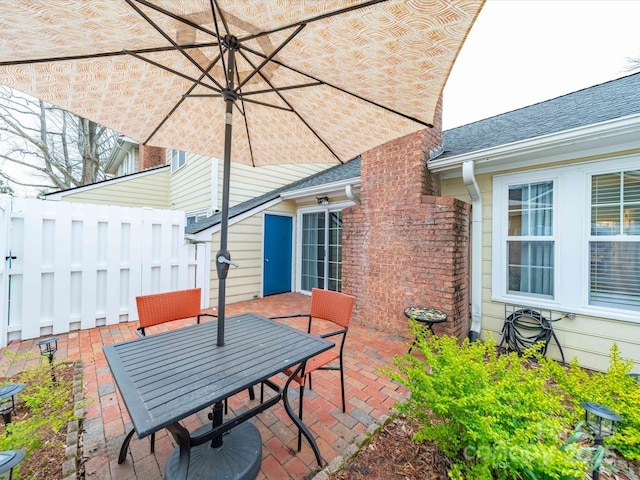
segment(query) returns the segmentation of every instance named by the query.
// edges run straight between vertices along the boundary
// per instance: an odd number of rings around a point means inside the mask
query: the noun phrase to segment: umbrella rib
[[[130,5],[132,1],[136,2],[165,15],[175,20],[185,24],[203,32],[211,36],[219,38],[215,33],[206,28],[205,28],[198,24],[180,16],[168,10],[167,10],[145,0],[126,0]],[[132,7],[136,9],[139,13],[140,10],[132,5]]]
[[[134,5],[133,0],[125,0],[128,4],[162,36],[169,42],[186,58],[211,81],[222,90],[224,87],[217,82],[202,66],[183,50],[179,46],[176,42],[136,5]],[[134,1],[139,1],[145,4],[147,3],[141,0],[136,0]],[[174,15],[168,12],[166,13],[173,17]]]
[[[264,106],[276,109],[278,109],[291,112],[295,111],[293,109],[265,102],[249,99],[243,98],[243,101],[250,103]],[[182,97],[191,98],[220,98],[223,96],[220,94],[186,94]]]
[[[190,44],[177,47],[172,46],[162,47],[158,47],[126,51],[122,50],[115,52],[106,52],[81,55],[77,55],[58,57],[50,57],[37,59],[13,61],[6,61],[0,62],[0,66],[7,66],[27,64],[47,63],[51,62],[80,60],[129,55],[132,53],[140,54],[151,53],[155,53],[178,50],[180,48],[186,50],[196,48],[204,48],[217,46],[219,42],[209,42],[211,43],[197,44]]]
[[[268,35],[284,30],[297,26],[304,25],[327,18],[370,6],[379,3],[389,1],[387,0],[370,0],[361,4],[349,6],[338,10],[313,17],[291,24],[255,34],[243,38],[239,40],[241,43],[245,41]]]
[[[276,87],[269,89],[258,90],[247,92],[242,92],[240,96],[245,97],[251,95],[270,93],[294,89],[306,88],[307,87],[323,85],[323,82],[317,81],[303,84],[287,86],[283,87]]]
[[[298,26],[295,31],[290,34],[288,38],[283,41],[274,51],[263,60],[261,64],[257,67],[251,66],[255,69],[236,87],[235,91],[237,92],[256,74],[268,63],[294,38],[299,34],[306,25],[303,24]]]
[[[143,144],[147,144],[164,124],[169,118],[178,108],[189,94],[194,90],[199,83],[204,77],[204,72],[198,80],[198,83],[195,83],[188,89],[186,94],[182,96],[178,102],[174,106],[170,111],[156,127],[152,132],[147,138]],[[211,62],[206,70],[210,70],[216,64],[219,59],[219,57]]]
[[[242,91],[239,89],[239,97],[241,108],[236,101],[233,105],[239,110],[243,118],[249,151],[252,166],[256,167],[253,151],[251,139],[251,134],[249,129],[248,120],[246,113],[246,107],[244,103],[244,99],[242,95]],[[239,72],[238,65],[239,64],[235,63],[235,73],[239,80]]]
[[[275,59],[271,59],[272,62],[282,67],[304,76],[310,79],[321,83],[327,86],[377,107],[429,128],[433,128],[433,124],[421,120],[381,104],[338,86],[320,79]],[[243,49],[257,56],[265,58],[265,54],[243,46]]]
[[[221,42],[219,42],[219,51],[222,64],[222,68],[225,75],[225,83],[227,87],[229,85],[229,81],[226,64],[224,57],[222,46]],[[212,13],[217,38],[220,39],[219,29],[218,27],[217,18],[214,5],[212,0],[210,0],[210,5]],[[226,30],[228,30],[223,18],[222,20]]]
[[[327,149],[340,163],[344,163],[342,160],[334,151],[329,145],[308,123],[291,105],[281,93],[277,91],[271,82],[260,70],[256,70],[263,80],[273,89],[275,94],[290,108],[292,113],[298,117],[298,118]],[[253,64],[246,54],[245,54],[242,49],[238,50],[248,64],[255,68]],[[246,101],[251,101],[247,99]]]
[[[166,66],[130,51],[124,51],[134,57],[159,68],[199,85],[215,91],[219,91],[213,87],[197,79],[191,77],[176,70]]]
[[[218,10],[221,22],[222,22],[225,30],[225,32],[228,36],[230,33],[230,31],[226,20],[224,16],[217,0],[210,0],[210,4],[212,9],[212,12],[214,12],[214,22],[215,20],[215,12],[214,8]]]
[[[272,108],[290,112],[294,112],[294,111],[290,106],[289,108],[264,102],[258,101],[256,100],[243,98],[243,101],[249,103],[260,105]]]

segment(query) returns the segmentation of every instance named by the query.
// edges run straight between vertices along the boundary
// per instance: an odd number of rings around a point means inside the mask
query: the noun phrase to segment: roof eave
[[[461,176],[462,164],[469,161],[475,162],[475,173],[486,173],[568,160],[579,157],[601,155],[613,152],[640,149],[640,113],[599,123],[502,145],[454,156],[436,159],[428,162],[429,171],[440,174],[442,178],[453,178]]]
[[[329,183],[299,189],[291,190],[281,193],[280,197],[284,200],[294,200],[301,202],[311,200],[318,196],[328,196],[345,194],[345,189],[347,186],[358,187],[360,186],[360,176]]]

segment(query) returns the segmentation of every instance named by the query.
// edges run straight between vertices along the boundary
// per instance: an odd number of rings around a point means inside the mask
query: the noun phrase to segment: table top
[[[334,343],[251,313],[225,318],[225,345],[219,348],[216,344],[217,321],[207,322],[104,347],[104,352],[117,385],[121,393],[138,436],[144,437],[241,391],[333,347]]]
[[[421,307],[413,306],[405,309],[404,313],[407,318],[411,318],[417,321],[427,323],[438,323],[445,322],[448,318],[447,314],[433,307]]]

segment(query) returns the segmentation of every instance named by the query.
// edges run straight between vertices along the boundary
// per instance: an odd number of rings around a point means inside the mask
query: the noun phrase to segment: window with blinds
[[[591,187],[591,233],[589,242],[590,262],[589,295],[589,304],[631,310],[640,311],[640,169],[592,176]]]

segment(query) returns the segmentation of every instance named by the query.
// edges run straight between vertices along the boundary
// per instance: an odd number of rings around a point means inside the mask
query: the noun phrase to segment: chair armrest
[[[199,313],[197,317],[197,321],[198,325],[200,322],[200,318],[204,316],[210,317],[217,318],[217,316],[216,314],[206,313]]]
[[[275,319],[295,318],[300,317],[309,317],[309,314],[302,313],[300,314],[295,314],[279,316],[273,316],[267,318],[274,320]]]
[[[308,320],[307,329],[307,333],[311,333],[311,326],[312,318],[310,314],[306,313],[302,313],[298,314],[294,314],[282,316],[279,316],[269,317],[269,319],[274,320],[278,319],[299,318],[307,318]]]
[[[319,335],[322,338],[326,338],[339,335],[344,334],[348,331],[347,330],[346,328],[340,330],[323,334]]]

